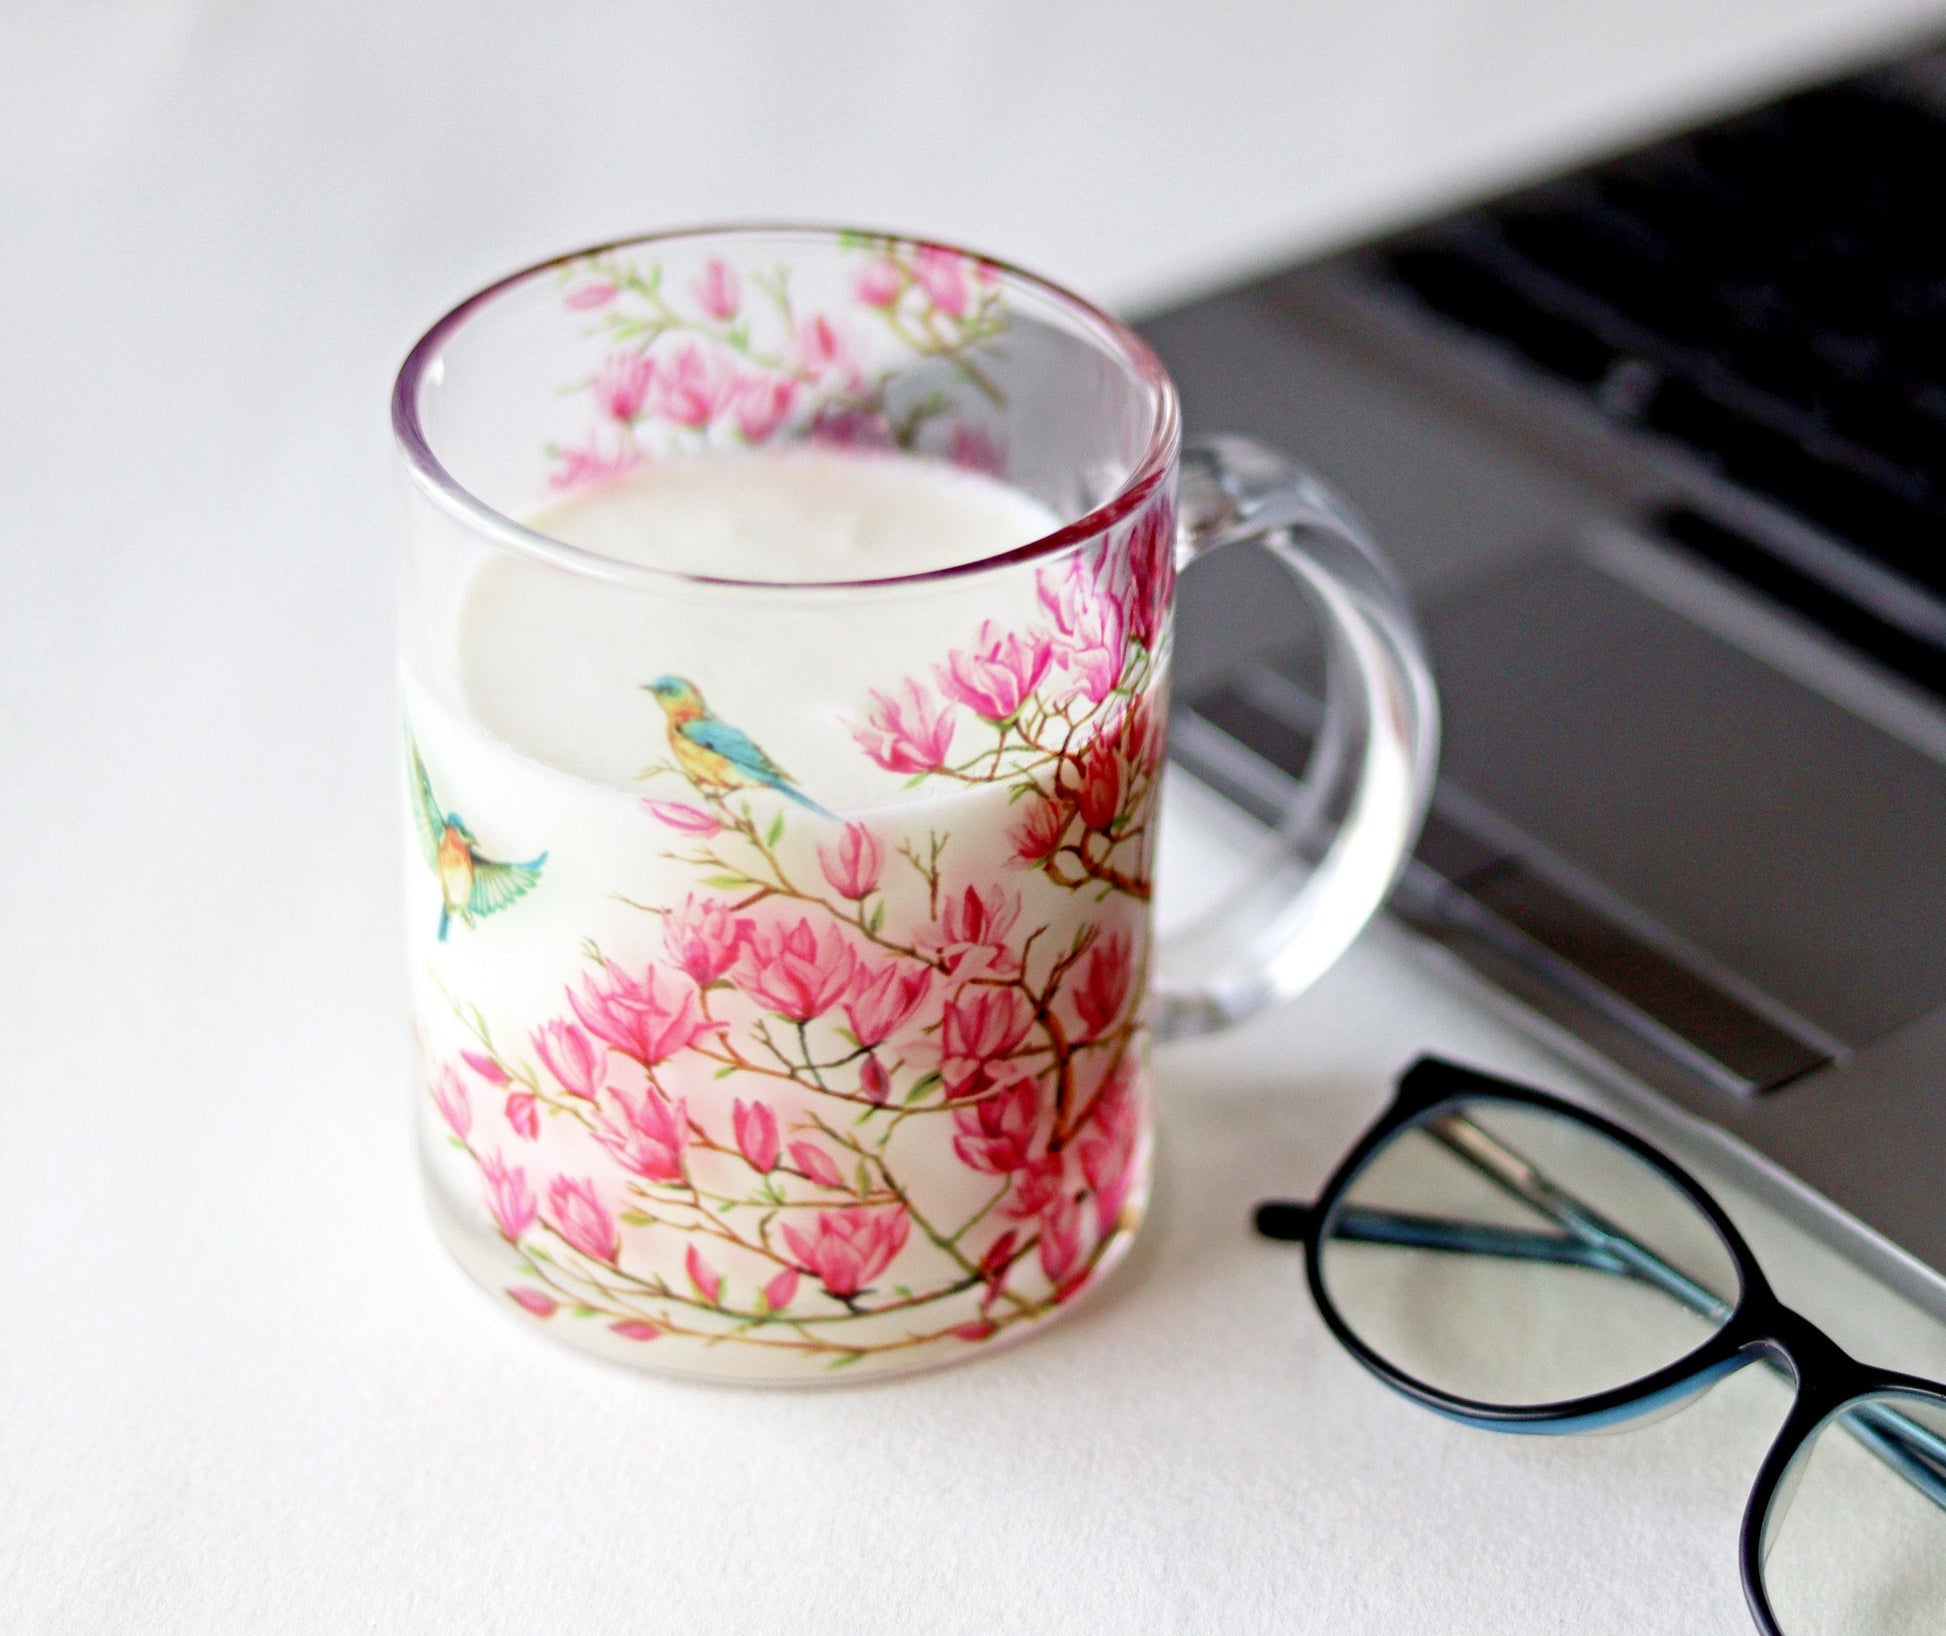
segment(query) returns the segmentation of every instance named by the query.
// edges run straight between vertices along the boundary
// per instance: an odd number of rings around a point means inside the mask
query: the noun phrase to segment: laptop
[[[1140,325],[1180,383],[1189,430],[1238,430],[1300,455],[1363,511],[1416,597],[1443,696],[1444,756],[1432,813],[1392,909],[1484,979],[1525,1023],[1594,1068],[1665,1135],[1690,1138],[1740,1180],[1941,1316],[1946,1316],[1946,239],[1936,206],[1946,166],[1946,51],[1820,86],[1355,250],[1202,298]],[[1295,598],[1267,558],[1231,552],[1185,582],[1172,754],[1192,775],[1269,821],[1303,780],[1319,698],[1318,654],[1290,638]]]

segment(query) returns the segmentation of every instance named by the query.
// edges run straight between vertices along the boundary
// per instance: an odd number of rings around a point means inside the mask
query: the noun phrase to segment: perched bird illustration
[[[523,863],[500,862],[481,855],[474,836],[457,814],[444,812],[433,791],[422,759],[414,743],[411,747],[413,815],[422,847],[439,880],[443,901],[438,937],[446,940],[455,915],[470,929],[477,919],[506,908],[538,883],[547,852]]]
[[[794,787],[792,780],[744,731],[713,716],[694,684],[679,676],[665,675],[645,686],[665,711],[669,742],[681,769],[697,787],[723,791],[752,784],[763,786],[822,816],[835,816]]]

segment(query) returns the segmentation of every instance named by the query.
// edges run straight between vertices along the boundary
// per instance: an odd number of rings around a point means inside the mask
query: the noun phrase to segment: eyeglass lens
[[[1693,1351],[1728,1319],[1739,1294],[1735,1260],[1706,1214],[1662,1171],[1588,1125],[1548,1110],[1481,1098],[1443,1105],[1397,1133],[1352,1180],[1319,1248],[1325,1294],[1355,1336],[1396,1370],[1442,1393],[1496,1408],[1560,1403],[1631,1385]]]
[[[1503,1409],[1558,1404],[1633,1385],[1691,1353],[1730,1319],[1741,1291],[1734,1257],[1707,1214],[1666,1173],[1592,1126],[1555,1111],[1483,1097],[1441,1105],[1390,1137],[1344,1189],[1324,1224],[1319,1265],[1326,1298],[1359,1341],[1396,1371],[1447,1396]],[[1764,1585],[1785,1636],[1946,1636],[1946,1397],[1900,1392],[1860,1399],[1832,1416],[1799,1452],[1765,1519]]]
[[[1898,1391],[1860,1400],[1826,1421],[1799,1452],[1765,1520],[1763,1578],[1774,1614],[1786,1636],[1935,1636],[1946,1631],[1946,1399]]]

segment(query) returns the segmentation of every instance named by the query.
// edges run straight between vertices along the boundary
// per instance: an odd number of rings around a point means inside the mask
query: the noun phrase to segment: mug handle
[[[1364,527],[1324,484],[1286,458],[1249,440],[1225,436],[1186,442],[1182,453],[1176,553],[1179,572],[1225,546],[1257,542],[1284,565],[1320,616],[1327,635],[1325,713],[1299,797],[1278,827],[1272,865],[1160,944],[1151,1016],[1157,1039],[1186,1038],[1223,1028],[1305,990],[1338,959],[1381,905],[1415,842],[1430,797],[1438,749],[1438,707],[1429,663],[1404,593]]]

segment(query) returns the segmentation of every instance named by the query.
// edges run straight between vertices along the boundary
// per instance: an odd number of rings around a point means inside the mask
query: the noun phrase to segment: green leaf
[[[865,1353],[858,1351],[851,1351],[839,1355],[826,1365],[827,1369],[836,1370],[863,1360]]]
[[[600,1316],[598,1309],[585,1305],[577,1305],[571,1309],[571,1315],[576,1318],[586,1319]]]
[[[728,1215],[738,1207],[739,1200],[726,1200],[718,1206],[719,1214]]]
[[[868,919],[867,926],[868,932],[875,935],[879,932],[884,922],[885,906],[882,896],[874,907]]]
[[[718,1069],[712,1076],[714,1080],[720,1080],[736,1072],[738,1068],[733,1064],[728,1064]]]
[[[902,1101],[909,1104],[917,1100],[936,1086],[942,1083],[942,1076],[936,1069],[920,1077],[909,1089]]]
[[[766,834],[765,846],[774,849],[784,833],[785,822],[783,813],[779,811],[775,816]]]
[[[871,1190],[871,1177],[869,1165],[861,1158],[857,1166],[856,1181],[856,1191],[862,1197],[868,1194]]]
[[[902,1284],[897,1284],[893,1286],[894,1292],[897,1296],[903,1299],[911,1299],[912,1295],[910,1288]]]
[[[638,1210],[630,1208],[622,1210],[619,1214],[619,1218],[623,1224],[636,1227],[644,1227],[654,1225],[656,1218]]]
[[[747,877],[731,874],[715,874],[703,878],[700,884],[721,889],[739,889],[752,884]]]

